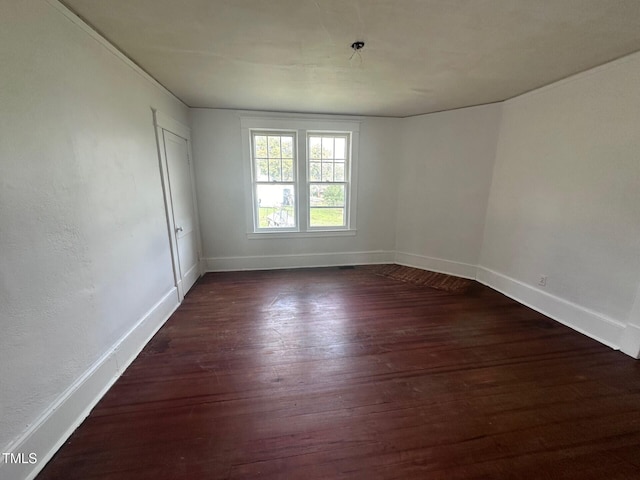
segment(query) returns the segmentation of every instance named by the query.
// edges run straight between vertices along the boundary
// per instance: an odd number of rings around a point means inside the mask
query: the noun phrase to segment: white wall
[[[491,181],[501,110],[500,105],[495,104],[407,118],[402,121],[402,159],[398,187],[397,232],[396,248],[399,262],[474,278],[482,243],[485,216]]]
[[[363,118],[360,128],[360,147],[358,172],[357,235],[323,238],[247,239],[246,198],[240,120],[241,112],[228,110],[204,109],[191,109],[193,151],[195,161],[196,185],[203,241],[203,255],[207,260],[208,268],[214,270],[292,266],[303,266],[392,261],[395,240],[396,184],[397,166],[399,162],[399,123],[398,119]]]
[[[151,106],[183,122],[188,122],[188,109],[153,82],[146,78],[65,15],[65,9],[54,2],[29,0],[0,2],[0,56],[2,68],[0,91],[0,303],[0,448],[6,453],[30,440],[23,435],[47,419],[54,405],[70,392],[69,387],[91,368],[162,299],[174,288]],[[24,472],[10,471],[5,464],[0,475],[4,478],[21,478]],[[36,451],[41,463],[46,451]],[[117,359],[122,369],[123,357]]]
[[[636,54],[506,102],[504,108],[481,257],[481,280],[614,347],[620,344],[638,290],[640,275],[640,54]],[[538,287],[539,275],[548,275],[547,287]]]

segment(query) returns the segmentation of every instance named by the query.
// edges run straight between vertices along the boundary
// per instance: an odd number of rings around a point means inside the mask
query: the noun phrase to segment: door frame
[[[198,209],[195,185],[195,179],[191,146],[191,132],[189,127],[178,121],[152,108],[153,117],[160,170],[162,188],[167,226],[167,232],[169,239],[171,254],[171,259],[174,278],[174,284],[177,290],[179,303],[183,300],[185,295],[178,260],[178,252],[175,231],[176,226],[173,212],[164,137],[165,130],[186,140],[189,170],[194,216],[194,230],[196,237],[196,249],[198,273],[200,277],[204,272],[202,260],[202,251]]]

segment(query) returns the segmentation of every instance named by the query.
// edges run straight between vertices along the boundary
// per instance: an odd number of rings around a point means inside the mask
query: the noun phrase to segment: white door
[[[174,242],[174,267],[179,295],[182,299],[200,276],[199,266],[196,216],[193,193],[188,144],[187,140],[165,129],[161,129],[165,153],[168,191],[164,193],[167,197],[167,208],[171,210],[168,215],[171,232]]]

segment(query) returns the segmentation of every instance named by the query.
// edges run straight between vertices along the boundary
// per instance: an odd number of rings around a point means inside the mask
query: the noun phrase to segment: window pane
[[[282,181],[281,168],[281,163],[280,159],[270,159],[269,162],[269,181]]]
[[[309,157],[312,159],[321,159],[321,137],[313,137],[312,135],[309,139]]]
[[[323,136],[322,141],[322,158],[325,159],[333,159],[334,157],[334,148],[333,144],[334,140],[332,137],[328,138]]]
[[[330,182],[334,181],[333,174],[333,163],[329,162],[323,162],[322,165],[322,181],[326,181]]]
[[[309,180],[312,181],[321,181],[321,162],[317,162],[313,161],[315,162],[310,162],[309,175]]]
[[[310,212],[310,227],[340,227],[345,226],[345,208],[317,208],[311,207]]]
[[[334,165],[334,176],[335,174],[334,180],[337,181],[341,181],[339,182],[345,181],[345,163],[343,162],[336,162]]]
[[[256,189],[258,212],[259,228],[292,228],[296,226],[295,202],[295,189],[293,184],[282,184],[280,185],[258,185]]]
[[[280,140],[280,136],[268,136],[268,150],[269,158],[281,158]]]
[[[336,159],[346,159],[346,139],[342,137],[336,137],[335,140],[335,150],[334,154]]]
[[[260,159],[256,161],[257,172],[256,170],[256,177],[257,181],[269,181],[269,161],[266,159]]]
[[[267,158],[267,136],[256,135],[255,138],[255,156],[258,158]]]
[[[282,162],[282,180],[285,181],[290,182],[294,180],[294,172],[293,159],[283,159]]]
[[[312,184],[310,187],[310,205],[313,207],[334,207],[336,206],[345,207],[345,185],[332,185]]]
[[[281,149],[282,157],[285,158],[293,158],[293,137],[289,136],[290,137],[284,136],[283,136],[281,140]]]

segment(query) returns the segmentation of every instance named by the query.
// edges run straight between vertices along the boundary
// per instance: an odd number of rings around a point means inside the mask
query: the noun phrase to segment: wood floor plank
[[[475,282],[464,294],[434,290],[375,275],[369,268],[349,269],[316,269],[208,274],[199,281],[176,312],[39,475],[37,479],[238,479],[243,478],[302,479],[490,479],[629,479],[640,477],[640,364]]]

